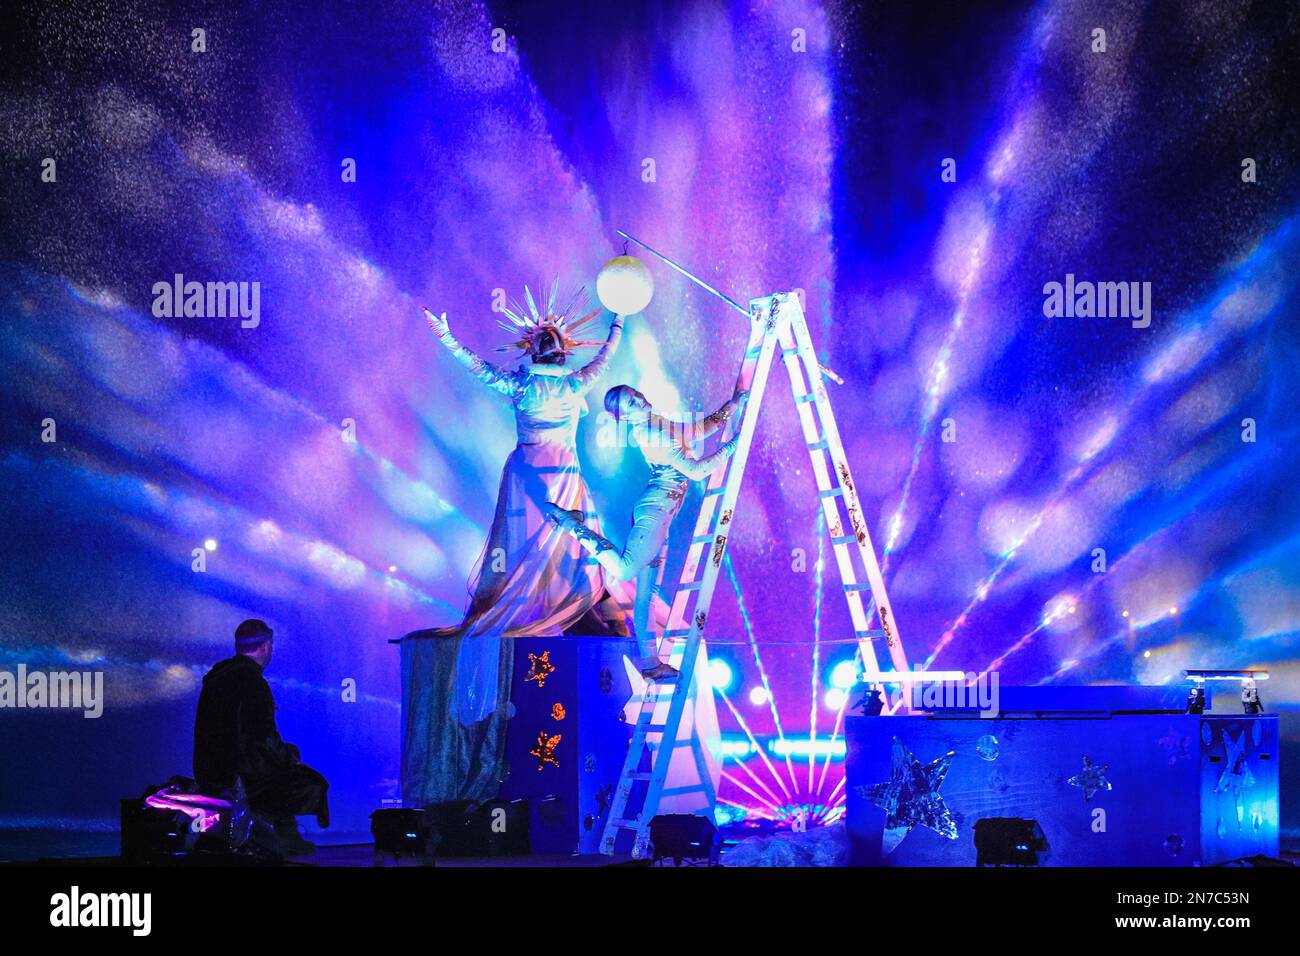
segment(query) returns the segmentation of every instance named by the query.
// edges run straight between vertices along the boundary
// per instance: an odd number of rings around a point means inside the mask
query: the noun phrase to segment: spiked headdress
[[[512,300],[509,307],[502,307],[501,312],[510,321],[497,323],[509,332],[521,336],[509,345],[499,347],[497,351],[521,350],[528,355],[538,357],[544,334],[550,332],[556,346],[545,353],[571,355],[577,348],[602,345],[602,341],[577,339],[572,335],[601,313],[601,307],[579,318],[570,317],[586,289],[578,288],[562,308],[556,308],[559,283],[558,277],[551,286],[544,311],[539,309],[531,290],[525,285],[526,308],[516,300]]]

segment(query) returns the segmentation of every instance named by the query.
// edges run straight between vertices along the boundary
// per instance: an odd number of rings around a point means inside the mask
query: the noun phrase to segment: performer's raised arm
[[[586,392],[604,372],[618,347],[622,334],[624,316],[615,314],[610,330],[606,341],[597,354],[589,363],[573,374],[573,378],[581,392]]]
[[[737,391],[731,398],[715,411],[705,417],[682,422],[672,421],[671,426],[675,433],[682,435],[685,441],[690,442],[703,439],[716,432],[734,416],[742,412],[748,400],[749,391]]]
[[[509,397],[514,397],[518,387],[516,379],[511,373],[484,360],[470,349],[459,342],[450,331],[445,312],[440,316],[436,316],[425,307],[423,311],[430,328],[441,342],[470,373],[490,388]]]
[[[692,456],[684,446],[676,442],[672,444],[670,452],[673,467],[690,479],[697,480],[707,477],[724,461],[734,453],[739,441],[738,435],[720,446],[715,452],[698,459]]]

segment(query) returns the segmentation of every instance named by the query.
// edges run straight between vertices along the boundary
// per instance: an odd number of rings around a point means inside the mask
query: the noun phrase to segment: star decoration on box
[[[1089,756],[1085,754],[1083,758],[1083,769],[1077,774],[1066,781],[1069,785],[1082,788],[1086,801],[1090,801],[1096,792],[1101,790],[1110,791],[1112,786],[1105,776],[1108,764],[1097,765],[1092,762]]]
[[[554,751],[562,739],[562,735],[549,735],[544,731],[540,731],[537,746],[530,750],[530,754],[538,759],[538,771],[543,770],[548,763],[558,768],[560,764]]]
[[[552,718],[557,721],[562,721],[566,716],[566,711],[562,703],[558,703],[558,702],[553,705],[551,712]]]
[[[1226,753],[1226,765],[1215,788],[1216,793],[1231,791],[1235,801],[1239,801],[1242,791],[1254,786],[1255,780],[1245,757],[1245,731],[1239,732],[1234,740],[1225,730],[1222,735]]]
[[[951,751],[924,766],[896,737],[892,740],[890,780],[886,783],[857,787],[860,795],[886,812],[885,828],[882,838],[882,852],[888,856],[916,825],[924,826],[953,841],[958,838],[957,826],[951,813],[938,792],[955,754]]]
[[[549,650],[543,652],[540,656],[530,652],[528,655],[530,663],[530,669],[524,678],[525,682],[535,682],[539,688],[544,687],[545,681],[556,668],[549,662]]]

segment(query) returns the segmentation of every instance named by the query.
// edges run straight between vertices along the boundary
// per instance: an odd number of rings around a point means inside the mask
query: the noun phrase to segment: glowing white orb
[[[218,546],[217,541],[211,538],[209,538],[204,541],[204,547],[207,551],[212,552],[216,550]]]
[[[709,674],[711,686],[720,691],[726,691],[731,684],[733,679],[732,669],[726,661],[719,658],[714,658],[709,661]]]
[[[751,704],[758,706],[768,703],[770,696],[766,688],[760,685],[756,685],[750,689],[748,697]]]
[[[596,282],[597,295],[602,305],[611,312],[621,315],[634,315],[644,310],[651,301],[654,289],[652,275],[644,262],[630,255],[622,255],[609,260],[601,269]]]
[[[833,687],[846,690],[852,687],[858,681],[857,673],[854,663],[848,660],[837,663],[831,673],[830,681]]]
[[[832,711],[838,711],[846,706],[848,696],[845,690],[838,688],[832,688],[825,693],[824,700],[825,706]]]

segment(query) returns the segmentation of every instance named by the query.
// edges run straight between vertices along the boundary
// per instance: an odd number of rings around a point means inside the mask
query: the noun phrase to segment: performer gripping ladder
[[[620,425],[627,425],[630,437],[652,467],[649,482],[633,509],[633,524],[622,551],[599,533],[586,525],[583,511],[564,509],[551,502],[544,507],[548,517],[576,537],[584,548],[612,575],[621,580],[637,579],[633,624],[639,647],[641,674],[652,681],[677,677],[677,670],[659,658],[654,638],[649,627],[649,608],[657,571],[657,558],[685,498],[690,481],[705,478],[734,452],[739,438],[732,438],[711,454],[696,458],[690,445],[718,431],[732,415],[742,410],[749,393],[739,392],[716,411],[697,422],[683,422],[660,417],[642,393],[628,385],[619,385],[605,393],[605,407]]]

